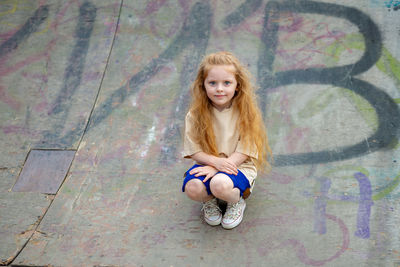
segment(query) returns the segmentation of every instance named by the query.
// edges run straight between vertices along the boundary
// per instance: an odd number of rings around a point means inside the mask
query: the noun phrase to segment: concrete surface
[[[2,265],[44,266],[400,266],[400,188],[399,145],[400,109],[400,1],[360,0],[282,1],[251,0],[243,1],[148,0],[48,1],[9,0],[0,2],[0,234],[0,255]],[[180,191],[183,172],[192,164],[181,159],[183,120],[189,100],[188,89],[203,54],[219,50],[231,50],[248,66],[260,88],[258,92],[268,129],[275,160],[272,173],[259,176],[241,225],[230,231],[208,226],[201,218],[200,205],[187,199]],[[32,149],[77,151],[63,183],[55,195],[34,192],[16,192],[12,190]]]

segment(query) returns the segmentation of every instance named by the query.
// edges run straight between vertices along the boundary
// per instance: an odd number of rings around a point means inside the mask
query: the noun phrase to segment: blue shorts
[[[239,170],[237,175],[232,174],[228,174],[224,172],[219,172],[217,173],[222,173],[230,177],[233,182],[235,188],[237,188],[240,190],[240,194],[243,198],[247,198],[250,194],[250,185],[248,180],[243,173]],[[190,168],[185,174],[182,189],[183,193],[187,182],[193,179],[198,179],[202,181],[204,180],[206,176],[201,176],[197,177],[194,175],[192,175],[189,173],[192,169],[203,166],[201,165],[196,164]],[[210,182],[212,178],[204,182],[203,182],[209,195],[213,194],[212,193],[210,189]]]

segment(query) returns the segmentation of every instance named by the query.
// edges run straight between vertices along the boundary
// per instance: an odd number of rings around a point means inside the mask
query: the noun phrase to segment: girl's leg
[[[210,188],[212,193],[215,197],[223,200],[229,203],[235,203],[239,201],[240,199],[240,191],[238,188],[234,188],[234,185],[232,180],[226,175],[222,173],[217,173],[212,179],[210,183]]]
[[[210,183],[210,190],[216,197],[226,201],[227,205],[226,211],[221,221],[222,227],[226,229],[231,229],[235,227],[241,223],[246,205],[245,201],[240,197],[240,189],[234,186],[234,184],[231,178],[225,174],[221,173],[217,173],[213,178]]]
[[[212,195],[208,195],[207,190],[205,186],[201,180],[197,179],[193,179],[189,181],[188,181],[186,185],[185,186],[185,192],[187,196],[191,199],[195,201],[202,202],[206,202],[209,200],[213,199],[215,197]]]
[[[204,218],[206,222],[210,225],[215,226],[220,224],[222,219],[222,215],[221,210],[218,205],[217,200],[212,194],[208,195],[206,187],[200,179],[192,179],[187,182],[185,186],[185,192],[189,198],[195,201],[203,202],[203,206],[202,210],[204,213]]]

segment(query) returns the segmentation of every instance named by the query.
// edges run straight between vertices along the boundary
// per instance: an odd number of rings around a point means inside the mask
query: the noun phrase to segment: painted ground
[[[5,0],[0,2],[0,258],[2,265],[27,266],[382,266],[400,266],[400,146],[398,142],[400,123],[400,0],[293,0],[283,1],[249,0],[200,1],[192,0],[67,0]],[[231,51],[248,66],[259,89],[258,93],[274,156],[272,172],[259,176],[241,225],[230,231],[207,225],[201,218],[200,204],[190,201],[181,191],[182,174],[192,163],[181,158],[183,121],[189,102],[189,89],[202,55],[221,50]]]

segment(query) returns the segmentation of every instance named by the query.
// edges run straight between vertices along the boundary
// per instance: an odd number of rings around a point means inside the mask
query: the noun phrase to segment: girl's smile
[[[233,98],[237,87],[237,82],[234,74],[235,72],[235,67],[231,65],[218,65],[211,67],[205,80],[204,84],[208,98],[209,98],[214,106],[220,111],[230,107]]]

